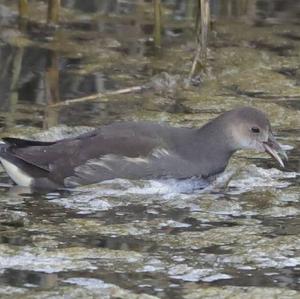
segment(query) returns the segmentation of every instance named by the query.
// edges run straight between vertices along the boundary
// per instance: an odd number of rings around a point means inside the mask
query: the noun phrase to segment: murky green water
[[[182,126],[199,126],[221,112],[240,105],[251,105],[267,112],[281,143],[288,145],[289,161],[285,170],[280,169],[267,155],[240,151],[232,160],[227,170],[211,188],[202,192],[192,190],[197,182],[114,181],[86,187],[70,192],[43,194],[31,193],[28,189],[0,187],[0,298],[206,298],[300,298],[300,177],[300,6],[297,0],[211,1],[213,19],[207,72],[195,78],[193,86],[188,87],[185,81],[190,71],[194,50],[193,25],[194,1],[164,1],[164,26],[161,51],[156,50],[153,43],[153,9],[151,1],[63,1],[61,25],[57,28],[45,26],[45,1],[30,1],[30,20],[19,30],[16,1],[0,0],[0,6],[0,112],[1,136],[30,136],[41,139],[56,139],[82,132],[96,126],[116,120],[142,120],[163,121]],[[156,88],[57,108],[49,107],[55,103],[96,93],[142,85],[153,81]],[[1,172],[1,183],[9,183],[6,173]]]

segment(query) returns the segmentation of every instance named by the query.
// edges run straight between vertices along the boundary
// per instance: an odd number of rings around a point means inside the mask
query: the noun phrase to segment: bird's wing
[[[91,145],[93,143],[90,139],[90,150],[89,158],[77,164],[72,175],[66,177],[64,181],[65,185],[70,186],[94,183],[104,180],[119,178],[137,179],[144,178],[164,178],[168,177],[181,178],[197,175],[197,166],[190,162],[184,159],[178,154],[174,145],[174,140],[180,135],[179,130],[175,129],[171,134],[170,129],[163,126],[145,123],[138,123],[120,124],[118,123],[111,126],[106,127],[97,132],[94,138],[97,147]]]
[[[7,150],[6,155],[10,155],[14,160],[19,159],[26,164],[26,171],[32,171],[28,174],[41,173],[34,170],[41,169],[45,172],[42,173],[51,180],[61,184],[65,184],[69,186],[73,185],[94,183],[99,181],[121,177],[133,178],[146,177],[152,173],[154,169],[153,159],[156,152],[154,151],[159,149],[163,151],[166,145],[162,145],[159,138],[135,133],[134,139],[131,131],[122,132],[110,134],[106,131],[97,130],[97,132],[83,135],[76,138],[63,140],[49,143],[45,143],[15,139],[5,141],[11,145]],[[165,155],[168,159],[172,155]]]
[[[25,142],[15,141],[9,152],[16,158],[20,159],[35,168],[40,168],[47,171],[46,177],[55,182],[69,187],[79,185],[95,183],[101,181],[116,178],[127,178],[131,179],[148,178],[174,177],[181,178],[198,174],[194,164],[183,159],[176,153],[176,149],[171,146],[170,139],[164,137],[160,132],[161,127],[155,127],[155,131],[153,127],[145,126],[134,127],[127,125],[120,125],[117,127],[105,127],[72,139],[67,139],[47,144],[38,143],[34,144],[29,142],[27,147]]]
[[[74,169],[74,174],[68,177],[64,181],[65,185],[71,187],[79,185],[83,185],[116,178],[139,179],[141,178],[146,179],[171,178],[185,178],[197,175],[197,169],[193,163],[183,159],[175,153],[164,148],[153,147],[152,150],[145,155],[141,155],[133,157],[120,154],[107,154],[96,158],[88,159],[85,163],[78,166]]]
[[[39,141],[31,140],[16,138],[9,137],[5,137],[1,139],[7,144],[14,147],[19,147],[19,148],[23,147],[34,146],[40,146],[51,145],[56,143],[56,141],[50,142]]]

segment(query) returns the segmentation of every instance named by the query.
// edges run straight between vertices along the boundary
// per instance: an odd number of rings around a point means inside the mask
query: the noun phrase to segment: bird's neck
[[[233,145],[231,141],[231,137],[226,130],[226,127],[221,125],[216,125],[216,123],[208,123],[203,127],[195,131],[194,147],[200,149],[200,152],[198,152],[198,157],[199,165],[201,164],[206,171],[208,175],[213,175],[223,171],[227,165],[232,155],[236,150]]]

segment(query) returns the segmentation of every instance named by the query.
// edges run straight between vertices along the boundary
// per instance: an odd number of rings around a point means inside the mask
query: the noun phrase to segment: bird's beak
[[[272,133],[270,133],[267,142],[263,142],[263,144],[265,151],[271,155],[275,160],[277,160],[282,167],[286,167],[285,166],[282,160],[283,157],[283,159],[287,161],[288,159],[287,155],[279,143],[277,142]],[[279,156],[282,156],[282,158],[281,157]]]

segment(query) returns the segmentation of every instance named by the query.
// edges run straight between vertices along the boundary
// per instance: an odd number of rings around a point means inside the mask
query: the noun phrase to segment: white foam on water
[[[200,179],[194,178],[182,180],[173,179],[159,180],[143,180],[138,182],[140,183],[126,181],[127,189],[125,190],[126,194],[132,194],[147,195],[154,194],[167,195],[190,194],[196,191],[203,190],[208,184],[207,182]],[[122,184],[124,181],[119,180]],[[131,187],[130,185],[131,182]]]
[[[25,270],[40,271],[48,273],[54,273],[64,271],[78,270],[88,269],[93,270],[96,268],[89,261],[82,259],[74,259],[66,254],[62,254],[57,256],[52,255],[45,250],[41,250],[37,252],[30,248],[26,246],[23,251],[17,252],[11,252],[4,246],[1,247],[2,253],[0,257],[0,269],[5,269],[9,268],[12,269]]]
[[[295,172],[285,172],[274,168],[268,169],[260,168],[255,165],[251,164],[244,168],[235,176],[231,179],[228,185],[231,189],[230,193],[238,194],[252,190],[257,190],[257,188],[261,188],[270,187],[277,188],[279,189],[288,187],[292,183],[288,179],[296,178],[299,174]]]
[[[219,280],[227,279],[231,279],[233,277],[227,274],[221,273],[217,273],[219,274],[216,274],[202,278],[201,280],[205,282],[211,282]]]
[[[192,269],[192,268],[190,269],[184,273],[180,274],[175,274],[177,275],[172,274],[172,271],[169,271],[169,274],[171,278],[175,279],[179,279],[184,281],[195,282],[199,281],[200,280],[204,277],[211,273],[214,270],[210,269]]]
[[[211,194],[217,198],[224,196],[224,194],[239,194],[253,190],[268,188],[284,188],[290,185],[290,179],[294,178],[299,174],[292,172],[284,172],[277,169],[266,169],[260,168],[254,165],[246,165],[242,168],[234,167],[228,168],[225,172],[218,176],[215,181],[208,185],[206,181],[200,180],[196,178],[192,178],[184,180],[169,179],[163,180],[136,180],[116,179],[102,182],[97,184],[79,187],[73,190],[71,194],[63,198],[59,196],[55,197],[53,193],[50,195],[51,201],[69,208],[77,210],[81,214],[88,214],[97,211],[105,211],[112,208],[142,201],[144,204],[156,202],[166,202],[178,208],[188,208],[194,211],[199,211],[199,199],[206,194]]]
[[[164,227],[181,228],[186,228],[191,226],[191,224],[185,223],[180,222],[172,220],[167,220],[166,222],[162,223],[158,226],[162,227],[160,228]]]
[[[227,279],[231,279],[233,277],[229,275],[222,273],[215,273],[216,269],[208,269],[204,268],[200,269],[196,269],[188,266],[185,264],[181,264],[183,265],[178,265],[173,267],[169,269],[168,273],[171,278],[175,279],[179,279],[184,281],[195,282],[200,281],[211,282],[219,280]]]
[[[91,290],[99,290],[113,287],[113,285],[105,282],[99,279],[90,278],[74,277],[72,278],[70,278],[63,281],[66,283],[73,284],[84,287]]]
[[[181,200],[189,198],[193,195],[193,191],[198,190],[203,186],[203,181],[193,179],[183,180],[177,180],[173,179],[157,181],[151,180],[132,181],[123,179],[114,179],[114,180],[102,182],[98,184],[76,188],[72,192],[68,197],[59,197],[55,198],[52,193],[50,197],[51,201],[66,207],[80,210],[81,214],[108,210],[114,207],[122,205],[126,202],[128,202],[128,196],[130,199],[137,197],[141,200],[146,200],[158,195],[161,200],[172,200],[177,198]]]

